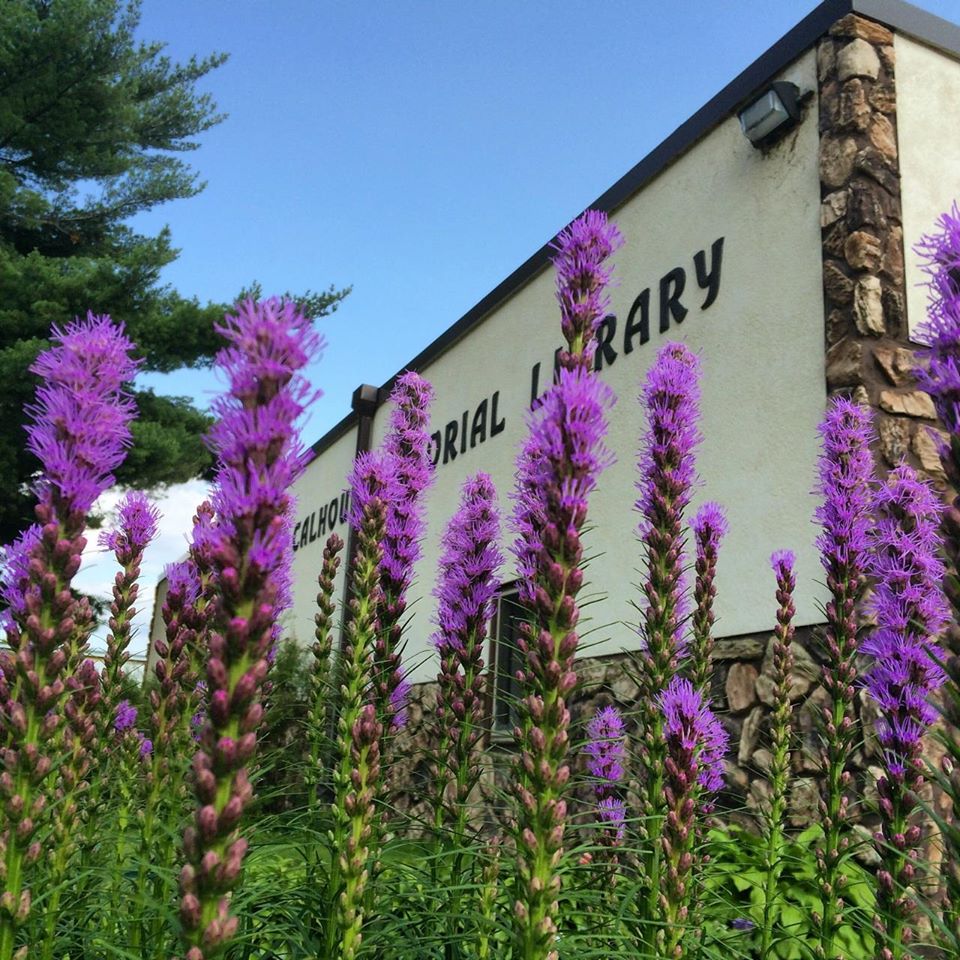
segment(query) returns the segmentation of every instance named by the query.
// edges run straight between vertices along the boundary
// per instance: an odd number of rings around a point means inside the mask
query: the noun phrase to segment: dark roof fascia
[[[597,209],[612,213],[747,101],[754,92],[813,45],[838,20],[852,12],[883,23],[941,50],[960,56],[960,28],[900,0],[825,0],[795,26],[598,198],[584,209]],[[396,379],[406,370],[421,371],[480,323],[485,317],[539,274],[550,263],[551,241],[544,245],[464,315],[385,383],[379,390],[379,403],[386,400]],[[357,416],[352,411],[313,445],[312,449],[317,456],[356,424]]]

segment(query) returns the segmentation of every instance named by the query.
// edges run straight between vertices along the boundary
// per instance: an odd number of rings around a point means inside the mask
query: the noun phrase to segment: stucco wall
[[[769,628],[773,621],[773,583],[767,560],[774,548],[796,549],[802,585],[798,593],[798,623],[819,622],[814,581],[819,571],[811,520],[818,423],[824,408],[823,298],[821,289],[817,115],[815,98],[802,125],[767,156],[752,148],[731,116],[613,215],[627,242],[616,258],[614,361],[602,374],[620,397],[611,419],[610,443],[618,462],[603,477],[591,505],[593,529],[586,540],[592,559],[584,595],[604,595],[606,601],[588,608],[592,630],[584,638],[591,655],[617,652],[635,644],[634,584],[639,581],[640,552],[635,536],[635,456],[644,420],[637,398],[643,376],[659,347],[669,339],[682,339],[701,354],[703,363],[703,443],[699,459],[703,482],[696,500],[717,499],[728,508],[732,529],[719,565],[718,636],[730,636]],[[422,372],[436,387],[432,429],[457,421],[456,459],[441,457],[428,508],[428,532],[417,578],[406,660],[416,681],[436,675],[429,642],[434,601],[430,596],[443,526],[456,507],[463,479],[481,468],[493,476],[508,515],[515,456],[524,435],[524,417],[531,398],[531,368],[540,362],[540,390],[547,384],[560,337],[551,272],[543,272]],[[339,490],[352,454],[352,434],[324,453],[297,486],[303,516],[307,491],[322,489],[327,500]],[[294,621],[298,634],[310,617],[322,541],[297,551]],[[677,267],[685,272],[684,319],[660,333],[660,280]],[[633,337],[631,353],[624,350],[624,328],[633,303],[649,287],[649,343]],[[704,309],[710,284],[699,284],[694,257],[702,250],[702,268],[709,273],[722,237],[722,268],[714,302]],[[784,73],[805,91],[816,91],[815,59],[811,51]],[[461,452],[462,414],[471,426],[486,401],[486,439]],[[382,441],[389,410],[382,406],[375,419],[373,443]],[[499,433],[494,434],[494,399]]]
[[[912,335],[925,316],[926,302],[925,277],[919,266],[920,259],[912,249],[923,235],[934,231],[936,218],[960,199],[960,62],[940,52],[902,35],[895,34],[897,104],[904,238],[908,325]]]

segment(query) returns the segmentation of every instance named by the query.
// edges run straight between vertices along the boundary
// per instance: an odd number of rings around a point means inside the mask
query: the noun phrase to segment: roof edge
[[[612,213],[741,106],[755,91],[812,46],[837,21],[848,14],[855,13],[882,23],[936,48],[960,57],[960,27],[900,0],[824,0],[808,14],[585,209],[597,209]],[[468,333],[490,313],[539,274],[550,262],[552,237],[471,309],[407,363],[379,389],[380,402],[387,398],[396,379],[406,370],[421,371]],[[318,456],[357,422],[356,414],[352,412],[312,445],[311,450]]]

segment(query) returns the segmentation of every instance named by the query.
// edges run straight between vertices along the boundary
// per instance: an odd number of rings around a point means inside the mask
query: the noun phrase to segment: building
[[[592,499],[588,595],[595,595],[583,641],[584,674],[605,697],[624,692],[622,652],[635,647],[640,556],[633,508],[636,452],[644,420],[636,399],[645,371],[662,343],[680,338],[701,354],[704,372],[700,497],[724,503],[732,526],[718,565],[716,690],[740,739],[739,763],[749,762],[763,716],[763,656],[775,609],[768,555],[779,547],[795,549],[799,576],[797,624],[810,627],[821,621],[820,566],[814,546],[816,431],[828,393],[845,390],[877,410],[877,456],[887,467],[904,455],[943,482],[929,427],[933,422],[933,404],[910,381],[911,332],[923,317],[926,302],[913,245],[960,193],[960,29],[898,0],[826,0],[588,207],[607,210],[627,240],[615,259],[618,282],[602,331],[596,364],[620,398],[611,418],[610,443],[618,458]],[[428,499],[428,531],[416,579],[405,657],[411,682],[427,685],[438,673],[431,643],[434,580],[441,534],[467,476],[482,469],[493,476],[507,515],[515,457],[525,431],[525,413],[549,380],[560,337],[547,244],[407,365],[433,382],[435,483]],[[316,456],[295,488],[299,503],[294,534],[295,599],[285,629],[303,643],[310,642],[321,551],[331,530],[347,537],[345,480],[355,454],[380,443],[388,421],[390,383],[357,388],[349,414],[312,447]],[[499,665],[496,726],[510,726],[504,699],[511,653],[508,585],[488,660]],[[807,657],[810,675],[798,685],[798,699],[814,690],[814,671]],[[345,596],[342,567],[336,592]]]

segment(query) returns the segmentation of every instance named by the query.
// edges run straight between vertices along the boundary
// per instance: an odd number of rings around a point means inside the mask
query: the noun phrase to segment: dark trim
[[[585,209],[598,209],[612,213],[740,107],[764,84],[816,43],[836,21],[852,12],[880,22],[938,49],[960,57],[960,27],[899,0],[825,0],[628,172]],[[480,323],[490,313],[534,278],[549,264],[552,239],[530,257],[469,311],[410,361],[380,388],[379,400],[386,400],[397,377],[406,370],[422,371]],[[357,421],[352,412],[313,445],[312,450],[319,455]]]

